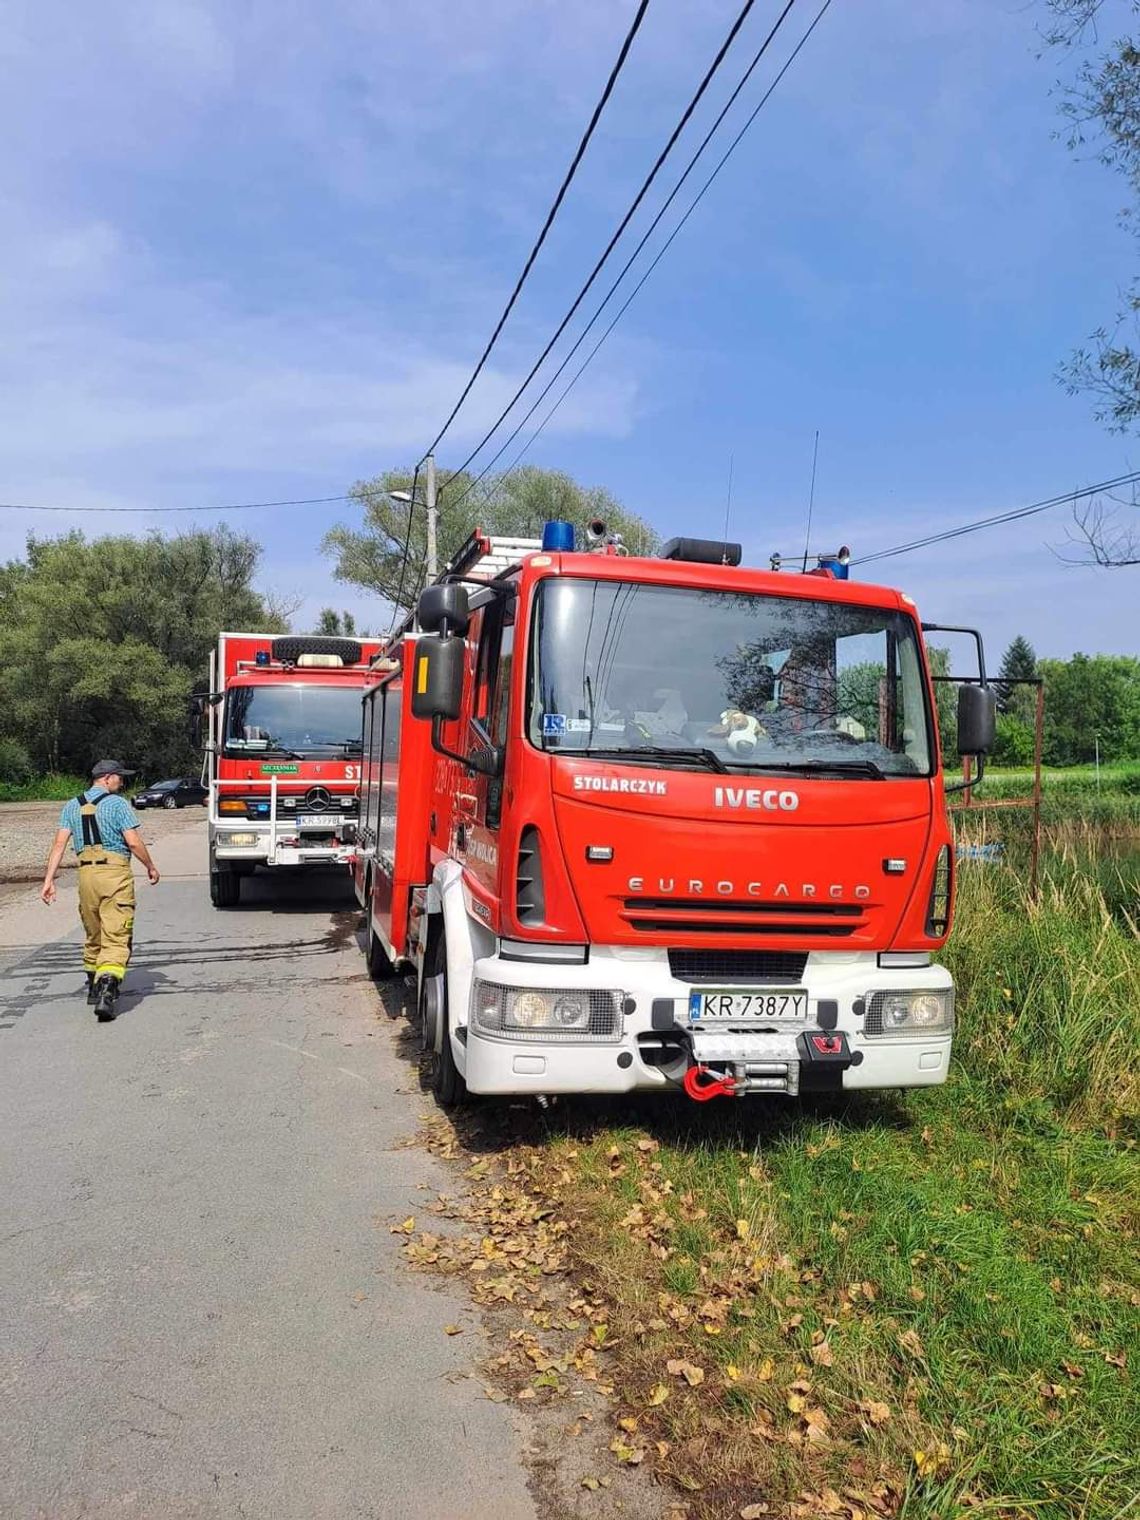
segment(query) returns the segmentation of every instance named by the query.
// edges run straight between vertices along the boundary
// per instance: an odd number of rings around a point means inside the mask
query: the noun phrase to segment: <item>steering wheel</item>
[[[865,738],[860,738],[842,729],[821,726],[804,732],[800,737],[805,738],[819,737],[834,740],[840,740],[850,744],[861,744],[866,742]]]

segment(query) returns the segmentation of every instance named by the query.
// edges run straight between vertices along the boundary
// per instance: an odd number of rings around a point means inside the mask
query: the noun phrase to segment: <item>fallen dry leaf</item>
[[[670,1359],[666,1364],[666,1370],[671,1376],[684,1378],[691,1387],[699,1386],[705,1380],[705,1371],[701,1367],[682,1359]]]
[[[830,1367],[834,1364],[834,1358],[829,1342],[825,1339],[809,1347],[809,1356],[812,1362],[819,1366]]]
[[[872,1400],[859,1401],[858,1407],[872,1425],[878,1427],[886,1423],[891,1417],[891,1409],[886,1403]]]
[[[657,1383],[651,1390],[648,1397],[648,1402],[649,1406],[654,1407],[661,1405],[669,1398],[670,1390],[668,1386],[664,1383]]]
[[[911,1329],[898,1336],[898,1343],[901,1348],[917,1358],[925,1359],[925,1351],[922,1341],[915,1330]]]
[[[444,1333],[449,1336],[456,1336],[462,1334],[463,1330],[461,1326],[454,1324],[449,1324],[444,1326]]]
[[[740,1520],[760,1520],[769,1514],[769,1505],[764,1502],[747,1505],[739,1511]]]

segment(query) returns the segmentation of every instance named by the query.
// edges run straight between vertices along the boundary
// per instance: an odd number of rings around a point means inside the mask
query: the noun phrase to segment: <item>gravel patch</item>
[[[58,802],[0,804],[0,883],[9,884],[41,881],[63,803]],[[143,810],[139,812],[141,837],[151,846],[167,837],[200,828],[204,838],[206,826],[206,810],[203,806],[179,810]],[[76,860],[73,850],[68,849],[62,864],[63,871],[74,868]]]

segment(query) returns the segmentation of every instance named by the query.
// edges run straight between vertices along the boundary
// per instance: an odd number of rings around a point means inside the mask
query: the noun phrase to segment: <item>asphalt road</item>
[[[241,1516],[253,1520],[353,1520],[357,1517],[522,1520],[534,1516],[513,1412],[484,1398],[479,1377],[463,1377],[484,1345],[465,1300],[405,1270],[390,1222],[424,1211],[424,1184],[447,1190],[448,1175],[423,1151],[398,1147],[427,1104],[382,1015],[355,940],[356,905],[336,880],[256,881],[249,906],[219,914],[207,902],[202,821],[192,819],[154,850],[165,880],[153,890],[141,878],[137,955],[116,1023],[99,1026],[83,1000],[73,877],[64,878],[53,910],[26,894],[0,909],[0,1325],[4,1326],[0,1363],[0,1512],[7,1520]]]

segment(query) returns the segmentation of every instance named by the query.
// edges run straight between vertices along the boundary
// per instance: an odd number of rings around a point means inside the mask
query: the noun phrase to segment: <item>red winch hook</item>
[[[687,1095],[696,1102],[704,1102],[720,1096],[728,1097],[735,1096],[737,1092],[737,1083],[735,1077],[727,1074],[718,1076],[710,1067],[702,1065],[693,1065],[686,1070],[682,1084]]]

